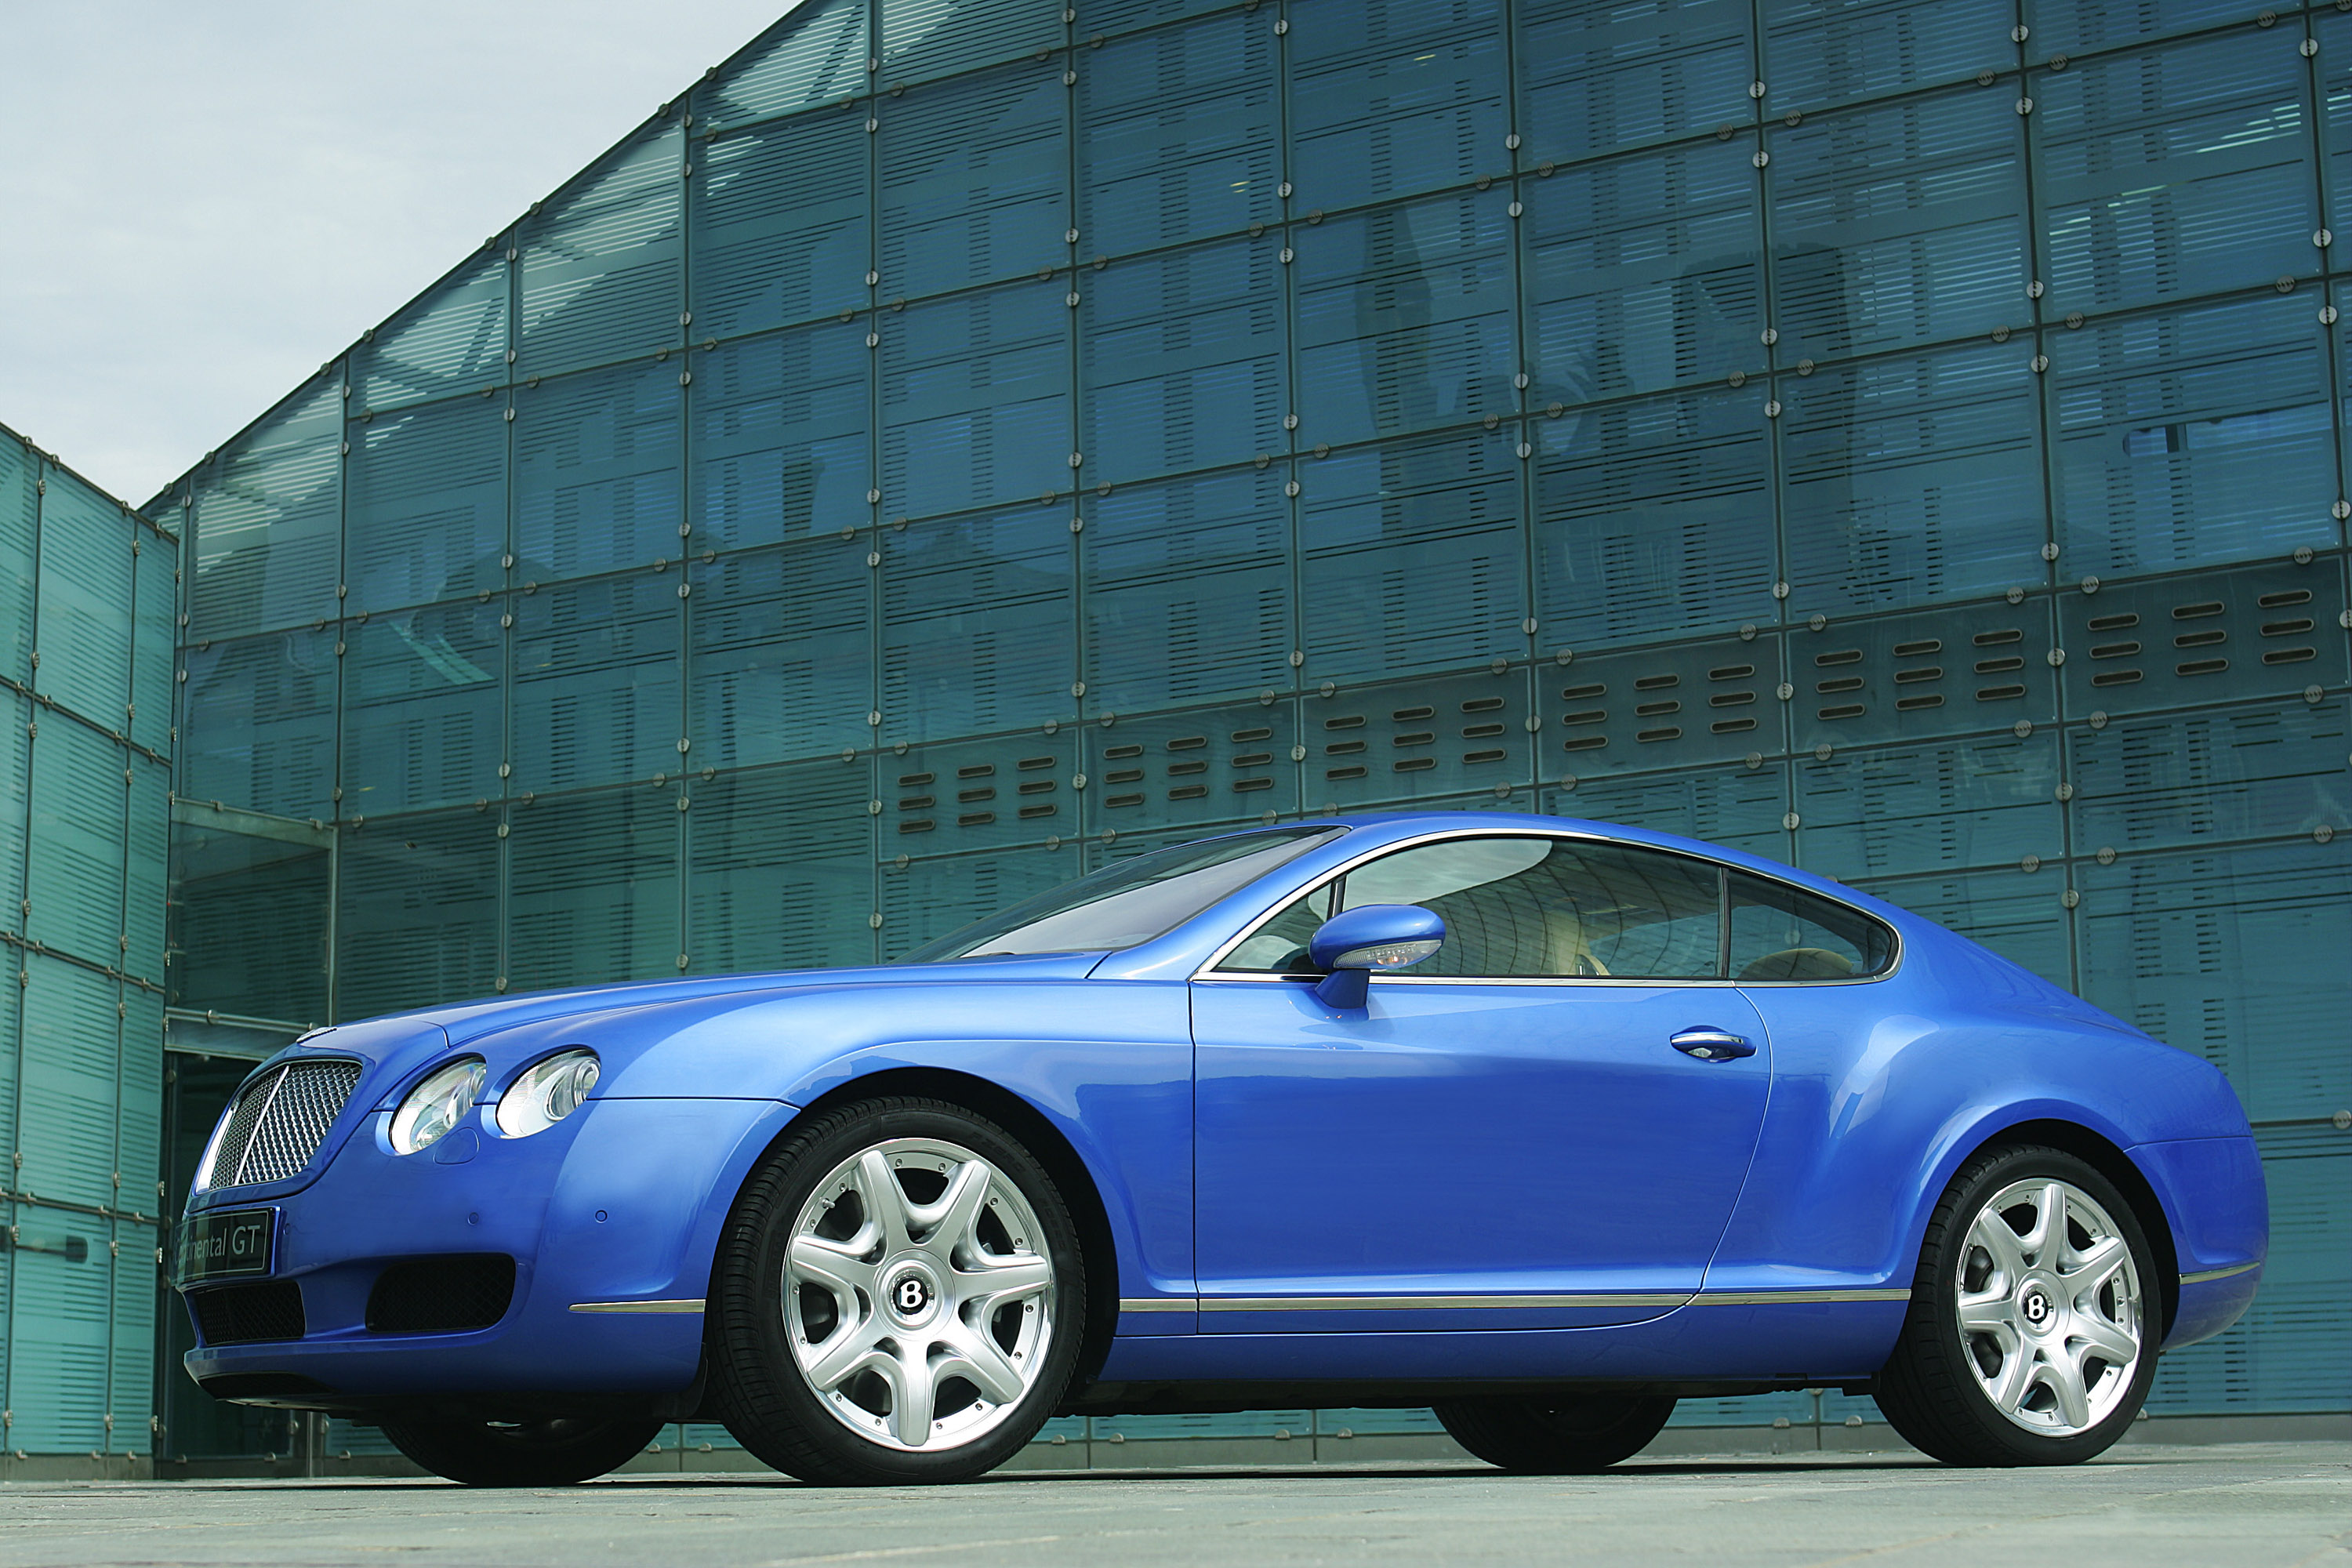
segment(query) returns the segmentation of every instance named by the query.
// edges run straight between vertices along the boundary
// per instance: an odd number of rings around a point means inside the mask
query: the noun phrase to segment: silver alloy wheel
[[[842,1162],[816,1186],[794,1222],[782,1279],[787,1331],[801,1374],[830,1413],[858,1435],[894,1450],[933,1452],[962,1447],[993,1429],[1018,1405],[1042,1371],[1054,1328],[1055,1271],[1035,1212],[1009,1177],[971,1150],[936,1138],[900,1138],[877,1143]]]
[[[1958,1266],[1958,1323],[1963,1351],[1985,1396],[2007,1420],[2039,1436],[2064,1438],[2086,1431],[2110,1415],[2130,1390],[2143,1344],[2142,1290],[2128,1243],[2102,1206],[2080,1188],[2061,1180],[2035,1178],[2009,1184],[1985,1203],[1970,1225]]]

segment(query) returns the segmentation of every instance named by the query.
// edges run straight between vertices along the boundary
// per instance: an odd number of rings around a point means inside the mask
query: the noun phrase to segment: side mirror
[[[1366,905],[1332,917],[1318,928],[1308,942],[1310,962],[1328,974],[1314,989],[1318,999],[1338,1008],[1361,1008],[1367,1005],[1369,973],[1373,970],[1400,969],[1423,961],[1438,952],[1445,937],[1444,922],[1438,914],[1415,905]]]

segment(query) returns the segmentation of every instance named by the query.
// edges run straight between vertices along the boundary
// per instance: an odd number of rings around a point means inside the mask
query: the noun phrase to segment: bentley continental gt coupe
[[[819,1484],[957,1481],[999,1466],[1056,1413],[1152,1414],[1326,1405],[1430,1407],[1470,1454],[1520,1472],[1592,1470],[1641,1451],[1682,1398],[1826,1386],[1871,1394],[1902,1437],[1955,1465],[2065,1464],[2098,1455],[2140,1409],[2162,1352],[2216,1335],[2247,1310],[2266,1255],[2264,1185],[2245,1115],[2221,1073],[1919,916],[1759,857],[1662,834],[1549,816],[1427,812],[1245,830],[1132,855],[880,966],[671,980],[482,1000],[315,1031],[256,1068],[214,1131],[176,1238],[175,1276],[197,1330],[187,1369],[214,1395],[373,1422],[425,1468],[467,1484],[561,1485],[610,1471],[673,1419],[719,1420],[766,1464]]]

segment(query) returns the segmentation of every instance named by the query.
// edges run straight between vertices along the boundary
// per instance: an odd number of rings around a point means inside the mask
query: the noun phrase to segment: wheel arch
[[[1080,1352],[1067,1397],[1074,1398],[1098,1375],[1116,1331],[1118,1310],[1118,1261],[1116,1239],[1097,1184],[1076,1149],[1051,1120],[1023,1097],[986,1079],[946,1068],[911,1066],[887,1068],[857,1076],[811,1100],[789,1120],[745,1173],[745,1186],[768,1158],[810,1118],[869,1100],[912,1096],[945,1100],[991,1119],[1017,1137],[1044,1163],[1065,1194],[1087,1257],[1087,1296]],[[730,1205],[741,1202],[740,1186]]]
[[[2156,1283],[2162,1311],[2158,1345],[2169,1334],[2179,1306],[2179,1272],[2178,1249],[2169,1215],[2152,1184],[2122,1148],[2099,1132],[2078,1122],[2046,1117],[2015,1122],[1987,1134],[1963,1154],[1957,1164],[1964,1165],[1987,1150],[2008,1145],[2050,1147],[2081,1159],[2112,1182],[2130,1205],[2155,1254],[2158,1278]],[[1940,1188],[1930,1202],[1940,1200]]]

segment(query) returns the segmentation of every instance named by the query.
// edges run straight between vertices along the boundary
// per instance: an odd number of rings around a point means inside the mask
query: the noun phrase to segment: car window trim
[[[1876,984],[1893,977],[1902,966],[1907,945],[1899,928],[1841,900],[1781,878],[1696,855],[1570,829],[1511,830],[1494,827],[1460,827],[1435,830],[1370,849],[1324,873],[1251,920],[1234,936],[1217,947],[1190,977],[1192,981],[1291,984],[1312,983],[1321,975],[1218,971],[1217,966],[1285,910],[1381,856],[1453,839],[1481,837],[1530,837],[1639,849],[1706,864],[1717,871],[1721,953],[1727,969],[1729,962],[1728,876],[1736,871],[1832,904],[1888,931],[1891,941],[1890,957],[1883,969],[1871,974],[1834,978],[1745,981],[1731,977],[1509,976],[1418,976],[1403,972],[1375,973],[1368,978],[1380,984],[1433,985],[1484,984],[1596,986],[1760,987],[1838,986]]]

